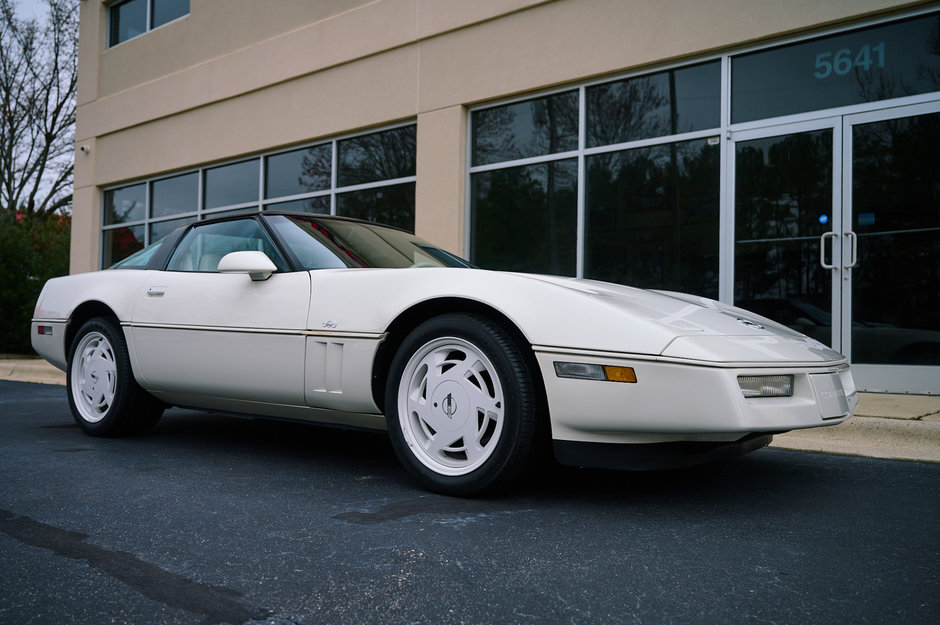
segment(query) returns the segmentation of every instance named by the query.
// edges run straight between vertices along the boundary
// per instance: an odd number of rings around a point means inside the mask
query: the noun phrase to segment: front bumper
[[[737,442],[752,433],[777,433],[790,430],[837,424],[850,417],[858,403],[857,394],[849,367],[844,361],[819,364],[788,363],[720,364],[553,348],[536,347],[535,352],[545,385],[550,412],[553,440],[592,443],[637,444],[681,442]],[[557,377],[554,366],[556,361],[632,367],[636,374],[637,383],[624,383],[562,378]],[[794,375],[793,395],[788,397],[745,398],[738,383],[738,375]]]

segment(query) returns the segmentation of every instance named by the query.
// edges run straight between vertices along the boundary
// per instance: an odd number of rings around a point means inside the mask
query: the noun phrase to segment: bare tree
[[[15,0],[0,0],[0,211],[20,212],[29,217],[44,218],[54,213],[68,210],[72,200],[74,133],[77,60],[78,0],[47,0],[48,14],[43,23],[33,19],[23,21],[17,17]]]

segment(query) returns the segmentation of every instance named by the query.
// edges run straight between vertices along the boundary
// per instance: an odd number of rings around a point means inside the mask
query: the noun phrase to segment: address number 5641
[[[885,65],[885,42],[883,41],[875,45],[865,44],[855,54],[850,48],[843,48],[834,52],[830,51],[820,53],[816,55],[814,76],[819,79],[825,79],[834,73],[839,76],[846,75],[855,68],[867,71],[874,65],[882,69]]]

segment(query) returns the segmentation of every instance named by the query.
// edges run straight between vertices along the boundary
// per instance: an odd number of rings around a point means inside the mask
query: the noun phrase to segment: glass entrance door
[[[841,347],[841,326],[838,311],[841,294],[840,285],[833,279],[841,265],[840,242],[834,234],[841,228],[838,170],[834,166],[840,129],[835,119],[818,123],[777,128],[774,135],[758,132],[738,134],[734,146],[734,268],[734,304],[778,321],[837,349]]]
[[[732,275],[734,303],[778,321],[839,350],[850,358],[860,390],[940,394],[940,175],[940,160],[936,146],[940,144],[940,102],[921,105],[735,133],[731,161],[734,246]]]
[[[846,230],[850,232],[858,248],[851,251],[856,265],[843,280],[847,287],[843,295],[844,316],[851,319],[843,331],[843,352],[850,356],[861,389],[940,393],[940,152],[940,104],[931,104],[847,117],[844,124],[844,183]]]

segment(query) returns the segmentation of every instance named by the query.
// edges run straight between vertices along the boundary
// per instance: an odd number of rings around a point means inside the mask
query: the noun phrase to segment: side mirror
[[[248,274],[252,281],[266,281],[277,268],[267,255],[259,251],[239,251],[227,254],[219,261],[217,269],[219,273],[237,273]]]

